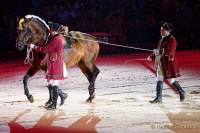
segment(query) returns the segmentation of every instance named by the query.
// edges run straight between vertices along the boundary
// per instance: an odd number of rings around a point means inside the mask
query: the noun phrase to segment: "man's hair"
[[[54,22],[49,21],[48,24],[51,30],[56,31],[58,30],[63,26],[59,24]]]
[[[161,28],[162,27],[167,30],[171,32],[173,29],[173,25],[172,24],[168,22],[163,22],[162,20],[161,24]]]

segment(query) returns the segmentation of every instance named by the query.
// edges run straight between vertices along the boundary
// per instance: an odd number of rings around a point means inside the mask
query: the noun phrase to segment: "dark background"
[[[199,39],[200,37],[199,31],[200,27],[200,0],[3,0],[0,4],[0,57],[2,58],[16,50],[15,46],[17,19],[17,17],[22,17],[28,14],[33,14],[39,16],[47,21],[53,21],[68,26],[70,30],[77,30],[83,32],[94,34],[99,37],[107,38],[109,42],[124,45],[134,46],[144,48],[148,48],[152,49],[156,47],[157,43],[160,38],[160,33],[159,33],[161,21],[167,21],[172,23],[174,27],[173,35],[175,36],[178,42],[177,49],[181,50],[188,49],[200,49]],[[101,54],[111,54],[135,52],[137,50],[131,50],[109,46],[101,45]],[[99,34],[99,32],[106,34]]]

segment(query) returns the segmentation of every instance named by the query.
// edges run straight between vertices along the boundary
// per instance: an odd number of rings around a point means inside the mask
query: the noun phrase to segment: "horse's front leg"
[[[33,96],[29,94],[28,86],[27,83],[30,76],[27,74],[23,77],[24,90],[24,94],[28,97],[26,98],[32,103],[34,101]]]
[[[33,96],[29,93],[28,84],[28,79],[34,75],[34,74],[40,69],[32,66],[31,66],[24,77],[23,78],[24,92],[24,93],[27,97],[27,98],[31,103],[35,101],[34,100]]]

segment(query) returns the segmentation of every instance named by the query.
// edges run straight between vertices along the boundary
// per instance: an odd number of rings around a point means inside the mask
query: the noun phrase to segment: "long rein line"
[[[112,43],[107,42],[98,40],[98,41],[93,40],[89,39],[80,38],[76,37],[73,37],[69,35],[65,35],[65,36],[73,39],[82,40],[95,42],[107,45],[110,45],[120,47],[131,49],[139,50],[153,52],[153,50],[149,49],[135,47],[131,46],[123,45]]]
[[[98,40],[98,41],[93,40],[89,39],[74,37],[73,37],[69,35],[65,35],[65,36],[73,39],[82,40],[95,42],[100,43],[106,45],[108,45],[120,47],[131,49],[144,51],[153,52],[153,50],[149,49],[142,48],[130,46],[117,44],[115,43],[111,43],[103,41]],[[28,45],[27,50],[27,55],[25,60],[24,61],[25,64],[28,64],[32,59],[33,61],[33,51],[32,50]],[[31,57],[30,59],[30,55],[31,53]],[[45,43],[47,43],[46,41]]]

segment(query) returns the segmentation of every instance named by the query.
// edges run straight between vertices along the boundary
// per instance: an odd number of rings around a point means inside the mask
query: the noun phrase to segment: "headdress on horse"
[[[24,17],[23,19],[22,17],[19,21],[19,28],[18,26],[19,30],[23,30],[23,25],[25,21]]]
[[[32,19],[33,18],[39,20],[45,27],[46,28],[48,29],[46,30],[50,30],[49,26],[48,25],[44,20],[39,17],[35,15],[26,15],[25,17],[20,19],[19,22],[19,29],[22,30],[24,29],[23,24],[24,24],[26,19]]]
[[[26,15],[25,18],[28,19],[34,18],[38,20],[45,25],[45,26],[49,31],[50,29],[47,23],[41,18],[35,15]]]

